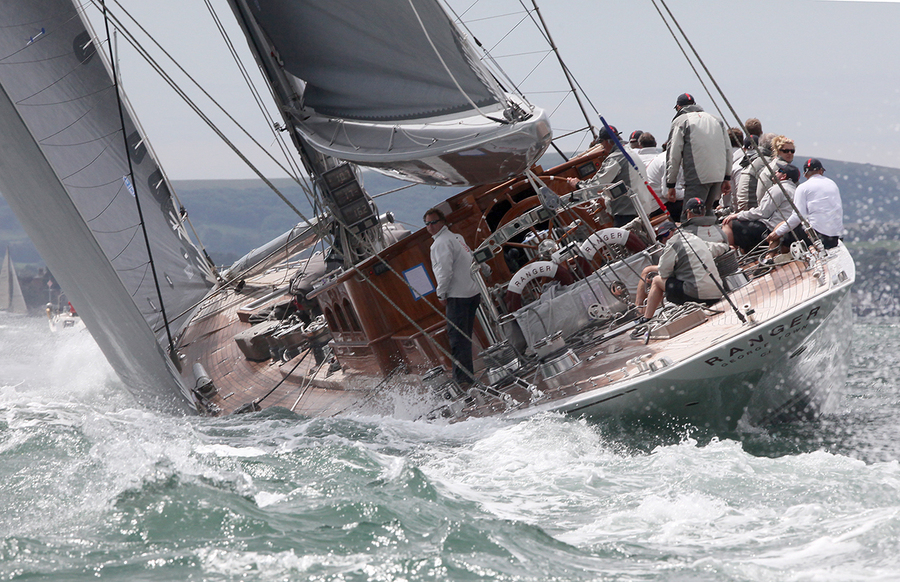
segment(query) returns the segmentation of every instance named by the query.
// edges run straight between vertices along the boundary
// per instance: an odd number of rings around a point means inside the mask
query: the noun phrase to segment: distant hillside
[[[828,174],[841,188],[847,232],[845,240],[857,259],[860,277],[856,290],[858,313],[900,315],[900,275],[896,268],[900,254],[900,169],[822,159]],[[256,180],[194,180],[175,181],[173,185],[204,245],[217,264],[229,264],[250,250],[288,230],[300,220],[265,184]],[[375,197],[380,212],[392,212],[397,220],[413,229],[421,228],[423,211],[455,193],[458,189],[415,186],[372,172],[364,172],[366,189]],[[0,198],[0,248],[7,243],[20,274],[43,266],[43,262],[5,202]],[[305,215],[311,215],[311,208],[298,185],[287,179],[275,181],[276,188]],[[548,156],[542,161],[547,168],[560,160]],[[797,156],[798,164],[805,158]]]
[[[265,243],[288,230],[301,220],[278,196],[274,191],[259,180],[225,180],[219,181],[193,180],[189,181],[175,181],[173,185],[203,243],[218,264],[228,264],[253,248]],[[414,230],[421,227],[423,213],[436,203],[456,193],[459,189],[412,185],[372,172],[364,172],[364,185],[373,196],[391,192],[375,199],[380,213],[392,212],[397,222],[404,223]],[[305,216],[312,216],[311,206],[299,185],[288,179],[273,181],[277,189]]]

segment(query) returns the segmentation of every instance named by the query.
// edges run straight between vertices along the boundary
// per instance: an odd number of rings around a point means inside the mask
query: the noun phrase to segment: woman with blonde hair
[[[793,140],[783,135],[779,135],[772,139],[772,149],[776,156],[788,164],[792,163],[794,158],[795,148]]]
[[[795,152],[795,146],[793,140],[783,135],[778,135],[773,138],[771,147],[773,156],[770,162],[771,172],[765,168],[760,172],[757,184],[756,197],[757,205],[762,204],[762,198],[775,182],[774,175],[781,167],[792,163]]]

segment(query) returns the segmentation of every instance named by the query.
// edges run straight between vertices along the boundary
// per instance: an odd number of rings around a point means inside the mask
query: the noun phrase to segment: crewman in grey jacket
[[[628,162],[622,150],[617,147],[611,133],[604,127],[599,130],[596,142],[608,154],[598,171],[590,178],[583,181],[573,177],[567,179],[570,186],[577,189],[622,181],[628,190],[636,193],[639,201],[647,214],[651,216],[662,211],[646,186],[646,178],[644,166],[634,166]],[[606,198],[606,210],[612,217],[616,227],[624,226],[636,218],[638,213],[630,197],[622,195],[616,198]],[[633,162],[636,158],[640,165],[640,159],[634,151],[627,147]],[[615,133],[615,127],[609,127]]]
[[[732,164],[731,143],[725,123],[706,112],[694,102],[694,97],[686,93],[679,96],[675,108],[677,112],[672,122],[667,147],[666,187],[669,200],[674,201],[676,195],[675,188],[679,168],[683,168],[684,182],[684,199],[699,198],[704,201],[707,213],[712,215],[717,202],[723,193],[728,194],[732,190],[730,181]]]
[[[649,293],[645,289],[644,284],[638,287],[635,303],[638,307],[638,311],[647,321],[652,318],[664,297],[669,301],[678,304],[693,302],[713,303],[722,297],[722,285],[714,259],[728,251],[730,246],[722,242],[706,242],[691,232],[681,229],[675,232],[674,224],[668,221],[657,227],[657,240],[666,245],[657,265],[645,268],[641,275],[644,280],[651,279]],[[688,218],[695,216],[686,208],[685,213]],[[640,307],[646,296],[646,306]],[[658,276],[652,277],[654,270]]]
[[[776,173],[777,183],[773,184],[762,198],[758,206],[726,216],[723,220],[723,228],[731,245],[741,249],[746,254],[761,244],[769,233],[783,220],[787,219],[793,212],[793,208],[791,204],[800,176],[800,170],[792,164],[787,164],[779,168]]]

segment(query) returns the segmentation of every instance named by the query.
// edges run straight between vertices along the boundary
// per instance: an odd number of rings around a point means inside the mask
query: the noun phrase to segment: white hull
[[[590,390],[564,400],[512,413],[514,417],[527,416],[543,410],[594,418],[646,419],[679,422],[719,430],[733,430],[745,422],[757,426],[816,416],[827,409],[830,396],[845,377],[850,348],[852,315],[850,290],[855,276],[853,260],[842,245],[829,260],[829,269],[833,277],[843,271],[848,277],[828,290],[793,308],[745,329],[712,347],[674,364],[654,370],[629,369],[633,376],[603,388]]]

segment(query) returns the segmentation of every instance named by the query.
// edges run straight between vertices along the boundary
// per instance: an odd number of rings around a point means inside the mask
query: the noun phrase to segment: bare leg
[[[642,304],[647,297],[646,282],[651,274],[658,271],[658,267],[654,265],[649,265],[642,270],[641,277],[641,281],[638,286],[635,299],[635,304],[639,313],[642,313]]]
[[[657,308],[658,308],[662,301],[664,295],[666,279],[658,276],[653,279],[647,300],[647,304],[644,310],[644,317],[649,319],[653,317]]]
[[[723,230],[726,235],[729,246],[735,248],[733,233],[732,229],[729,222],[729,224],[723,224],[722,227]]]

